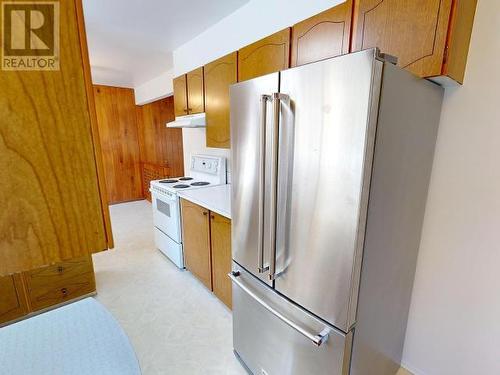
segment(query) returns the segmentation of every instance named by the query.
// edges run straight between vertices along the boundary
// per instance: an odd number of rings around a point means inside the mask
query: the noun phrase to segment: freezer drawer
[[[234,350],[250,371],[256,375],[320,374],[337,375],[348,374],[352,333],[346,334],[326,324],[285,299],[263,283],[233,262],[233,273],[239,271],[233,283],[233,340]],[[317,342],[326,331],[327,336],[322,343]],[[282,318],[275,315],[276,311]],[[316,343],[312,342],[315,335]]]

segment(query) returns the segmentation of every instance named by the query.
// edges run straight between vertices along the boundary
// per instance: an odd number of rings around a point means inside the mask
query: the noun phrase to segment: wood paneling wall
[[[143,163],[155,164],[169,169],[169,175],[173,177],[181,176],[184,174],[183,157],[182,129],[176,128],[167,128],[165,123],[175,120],[173,95],[166,98],[147,104],[137,107],[137,113],[139,132],[139,136],[140,158]]]
[[[99,188],[95,152],[84,71],[87,56],[83,54],[86,48],[79,43],[86,43],[80,33],[83,29],[82,18],[77,16],[81,6],[80,1],[60,1],[60,12],[60,71],[0,71],[0,169],[2,177],[0,181],[0,275],[23,271],[108,248],[108,238],[105,230],[103,210]]]
[[[182,130],[167,128],[166,123],[175,119],[173,96],[140,106],[135,105],[134,93],[132,89],[95,85],[94,89],[102,154],[109,200],[111,204],[146,198],[149,199],[149,176],[156,179],[166,177],[180,176],[184,175],[183,158]]]
[[[108,197],[109,203],[116,203],[134,200],[143,199],[139,143],[139,134],[136,115],[134,92],[130,89],[95,85],[94,91],[100,140],[102,151]]]

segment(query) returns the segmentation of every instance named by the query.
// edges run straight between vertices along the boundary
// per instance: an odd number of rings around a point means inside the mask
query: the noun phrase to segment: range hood
[[[171,128],[193,128],[206,127],[205,113],[196,114],[176,117],[174,121],[166,123],[166,127]]]

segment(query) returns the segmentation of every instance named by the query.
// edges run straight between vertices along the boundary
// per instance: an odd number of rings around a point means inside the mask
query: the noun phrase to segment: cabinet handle
[[[61,292],[64,296],[66,296],[68,291],[67,292],[67,288],[63,288],[62,287]]]
[[[210,215],[211,219],[215,219],[215,215],[211,215],[211,217]]]
[[[61,273],[65,270],[64,269],[62,266],[58,266],[57,270],[60,274]]]
[[[184,112],[188,113],[188,109],[183,109]]]
[[[204,211],[203,214],[205,216],[209,215],[208,214],[208,212]]]

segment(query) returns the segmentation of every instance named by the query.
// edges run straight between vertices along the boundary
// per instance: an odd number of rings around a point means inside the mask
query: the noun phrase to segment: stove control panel
[[[191,171],[200,172],[216,175],[218,174],[220,166],[220,158],[216,157],[202,156],[192,156],[191,163]]]

